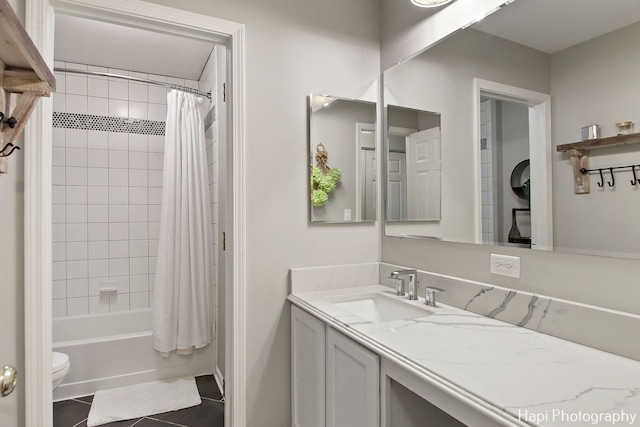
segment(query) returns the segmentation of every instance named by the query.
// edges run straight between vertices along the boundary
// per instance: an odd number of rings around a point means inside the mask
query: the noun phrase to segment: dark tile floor
[[[222,398],[213,375],[196,377],[198,389],[203,403],[197,406],[176,411],[159,414],[137,419],[104,424],[109,427],[117,426],[122,427],[166,427],[170,426],[193,427],[224,427],[224,404],[220,402]],[[54,403],[53,408],[53,427],[85,427],[93,396],[88,396]]]

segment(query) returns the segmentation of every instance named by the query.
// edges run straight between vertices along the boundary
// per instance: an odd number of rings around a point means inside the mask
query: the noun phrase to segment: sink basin
[[[334,300],[333,304],[337,307],[341,309],[371,322],[387,322],[397,320],[407,320],[427,316],[434,313],[418,306],[411,305],[403,300],[399,300],[379,294],[374,294],[370,295],[354,297],[347,299]]]

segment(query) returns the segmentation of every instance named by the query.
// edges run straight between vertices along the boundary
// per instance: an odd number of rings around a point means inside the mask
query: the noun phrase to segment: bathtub
[[[161,379],[192,375],[213,374],[215,364],[214,344],[196,350],[188,356],[172,354],[168,357],[163,357],[152,348],[151,309],[125,312],[58,318],[53,319],[53,350],[67,354],[70,359],[70,371],[63,382],[54,392],[55,401],[93,394],[97,391]]]

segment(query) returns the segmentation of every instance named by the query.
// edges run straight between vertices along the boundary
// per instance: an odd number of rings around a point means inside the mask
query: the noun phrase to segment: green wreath
[[[317,165],[311,168],[311,202],[314,207],[323,207],[328,201],[330,192],[334,191],[341,178],[341,173],[338,169],[329,167],[327,163],[328,157],[328,153],[322,144],[318,144],[316,156]]]

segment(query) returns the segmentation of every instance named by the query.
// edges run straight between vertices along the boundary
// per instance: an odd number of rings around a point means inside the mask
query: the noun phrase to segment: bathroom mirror
[[[441,221],[421,223],[386,221],[386,235],[428,236],[458,242],[539,248],[565,252],[632,258],[640,258],[635,212],[640,208],[639,185],[631,185],[631,170],[616,172],[614,186],[597,187],[600,178],[592,176],[590,194],[575,194],[572,163],[567,153],[556,152],[556,146],[580,141],[582,126],[598,124],[604,137],[617,135],[616,122],[633,121],[638,131],[640,116],[636,104],[640,94],[636,70],[640,57],[636,44],[640,37],[640,3],[634,0],[622,0],[615,5],[589,0],[540,0],[535,2],[516,0],[479,22],[446,37],[437,44],[384,72],[384,106],[402,106],[441,113]],[[640,163],[640,144],[590,150],[590,168],[606,168]],[[484,152],[488,146],[487,132],[528,140],[529,152],[501,153],[501,173],[488,176],[487,160],[498,155]],[[517,165],[526,160],[530,161],[527,175],[518,183],[530,189],[531,201],[517,197],[511,189],[511,176]],[[508,240],[515,218],[521,238]],[[527,100],[527,94],[550,97],[548,102]],[[486,215],[490,210],[502,216],[499,225]],[[515,130],[516,121],[528,124],[528,130]],[[500,87],[505,87],[526,95],[514,97]],[[504,110],[511,103],[520,107],[517,113]],[[483,111],[482,102],[494,107],[491,112]],[[541,117],[548,122],[546,128],[539,123]],[[549,129],[540,134],[531,129]],[[538,116],[531,113],[538,107]]]
[[[386,221],[439,221],[441,212],[440,207],[441,196],[440,175],[440,114],[432,112],[390,105],[386,106],[387,127],[386,131],[387,143],[387,194]]]
[[[310,211],[310,221],[315,224],[372,222],[376,220],[376,104],[372,102],[311,93],[308,98],[309,104],[309,138],[308,142],[310,173],[310,191],[309,195]]]

